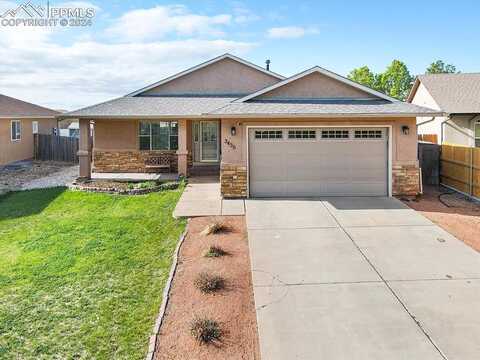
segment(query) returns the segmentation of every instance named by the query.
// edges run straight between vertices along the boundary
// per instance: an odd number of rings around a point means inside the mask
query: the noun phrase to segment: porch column
[[[86,119],[80,119],[79,122],[79,150],[77,153],[79,157],[80,173],[80,177],[86,179],[91,179],[91,161],[90,138],[90,120]]]
[[[187,144],[188,140],[187,133],[187,120],[179,120],[178,123],[179,128],[178,131],[178,148],[177,152],[178,172],[179,175],[188,176],[188,153]]]

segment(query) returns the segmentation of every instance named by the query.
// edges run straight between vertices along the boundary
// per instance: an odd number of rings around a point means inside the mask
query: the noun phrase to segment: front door
[[[200,124],[200,156],[200,161],[205,162],[219,162],[219,121],[201,121]]]

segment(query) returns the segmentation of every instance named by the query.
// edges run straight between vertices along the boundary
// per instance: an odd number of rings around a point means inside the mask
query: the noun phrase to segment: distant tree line
[[[405,63],[399,60],[395,59],[386,69],[384,72],[378,73],[374,73],[368,66],[364,66],[354,69],[348,74],[348,78],[352,80],[384,93],[395,98],[402,100],[406,99],[415,79],[409,71]],[[426,74],[449,73],[457,73],[457,69],[454,65],[445,63],[441,60],[437,60],[429,65],[425,72]]]

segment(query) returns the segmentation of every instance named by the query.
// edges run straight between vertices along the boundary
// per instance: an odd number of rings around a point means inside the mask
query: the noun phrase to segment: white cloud
[[[267,33],[267,37],[277,39],[287,39],[300,38],[312,34],[318,34],[318,29],[313,27],[307,28],[296,26],[288,26],[284,27],[276,27],[268,29]]]
[[[200,15],[191,13],[184,5],[169,5],[167,6],[158,6],[147,9],[137,9],[126,13],[119,18],[107,31],[109,34],[129,40],[141,40],[157,38],[161,38],[171,34],[185,36],[201,35],[214,36],[224,36],[221,26],[229,24],[233,17],[229,14],[222,14],[211,16]]]
[[[244,4],[238,2],[233,5],[235,5],[233,9],[234,16],[233,17],[233,21],[238,24],[244,24],[260,20],[262,18],[261,17],[253,12],[249,9],[244,6]]]
[[[63,29],[33,28],[20,28],[0,29],[0,93],[12,96],[53,108],[73,109],[93,104],[123,95],[194,65],[226,52],[230,52],[243,55],[257,45],[250,42],[233,41],[225,37],[203,39],[198,37],[176,38],[167,40],[108,42],[98,40],[98,34],[93,33],[87,36],[76,33],[70,38],[70,42],[65,42],[64,36],[60,36],[62,42],[57,41],[57,34]],[[191,31],[198,33],[198,27],[194,30],[190,27],[184,28],[179,25],[175,29],[187,33]],[[220,24],[224,20],[217,20]]]

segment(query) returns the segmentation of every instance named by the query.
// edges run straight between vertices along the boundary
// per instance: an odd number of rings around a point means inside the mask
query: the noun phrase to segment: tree
[[[371,88],[375,88],[377,84],[377,75],[372,72],[369,68],[368,66],[361,66],[363,67],[356,68],[351,71],[347,76],[349,79],[361,84],[365,85]]]
[[[450,64],[445,64],[442,60],[438,60],[434,62],[430,64],[430,65],[426,70],[426,74],[449,73],[457,73],[456,67],[454,65]]]
[[[388,95],[398,99],[403,100],[407,97],[413,82],[414,78],[410,73],[405,63],[399,60],[393,60],[392,62],[383,73],[379,74],[379,89]]]

